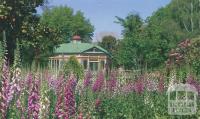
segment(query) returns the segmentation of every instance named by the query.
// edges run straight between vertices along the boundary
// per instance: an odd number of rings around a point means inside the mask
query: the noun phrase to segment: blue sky
[[[106,33],[112,33],[117,36],[120,36],[122,28],[119,24],[114,23],[115,19],[116,20],[115,16],[118,16],[124,18],[131,12],[138,13],[144,20],[147,16],[151,16],[153,12],[157,10],[159,8],[164,6],[168,4],[171,0],[49,0],[49,5],[58,6],[62,5],[66,5],[74,9],[75,11],[80,10],[83,12],[85,17],[88,18],[95,28],[95,30],[94,35],[95,33],[94,39],[97,39]]]

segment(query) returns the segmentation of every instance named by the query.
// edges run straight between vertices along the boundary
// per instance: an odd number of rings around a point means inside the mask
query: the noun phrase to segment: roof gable
[[[85,53],[104,53],[109,54],[106,50],[102,48],[97,46],[93,46],[93,47],[88,49],[82,52]]]

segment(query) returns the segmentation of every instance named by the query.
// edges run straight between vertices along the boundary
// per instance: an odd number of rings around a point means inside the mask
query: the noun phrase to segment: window
[[[93,71],[98,71],[98,62],[90,62],[90,70]]]
[[[85,70],[87,69],[87,67],[88,63],[87,65],[88,61],[87,60],[83,60],[82,63]]]
[[[104,70],[105,61],[101,61],[101,66],[100,64],[102,70],[103,68]]]

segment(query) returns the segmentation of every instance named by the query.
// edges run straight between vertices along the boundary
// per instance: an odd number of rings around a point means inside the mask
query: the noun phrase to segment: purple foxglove
[[[33,86],[29,95],[28,100],[28,117],[31,118],[31,117],[35,119],[38,119],[39,117],[39,110],[40,106],[39,102],[40,98],[39,93],[39,88],[40,82],[37,75],[36,77],[35,75],[35,78],[33,82]]]
[[[83,83],[83,87],[85,88],[91,85],[92,81],[92,75],[90,70],[86,73]]]
[[[134,89],[136,93],[141,94],[144,90],[144,77],[142,76],[135,82],[134,87]]]
[[[8,106],[9,90],[10,86],[9,85],[9,71],[6,61],[3,65],[2,77],[2,81],[1,86],[2,84],[0,95],[0,102],[1,100],[0,105],[1,119],[6,119],[6,115]]]
[[[97,76],[97,78],[92,87],[93,92],[100,92],[104,85],[104,77],[103,72],[100,72]]]
[[[74,91],[76,83],[77,82],[73,79],[69,79],[65,87],[64,102],[65,103],[64,106],[65,104],[64,108],[65,112],[65,116],[63,117],[67,118],[72,117],[75,113],[75,102]]]
[[[114,91],[117,85],[116,73],[112,72],[110,76],[110,79],[106,81],[106,84],[107,90],[112,91]]]

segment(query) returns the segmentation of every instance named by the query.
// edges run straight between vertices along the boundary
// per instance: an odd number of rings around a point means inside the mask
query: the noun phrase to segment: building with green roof
[[[62,68],[63,62],[68,60],[70,56],[76,56],[76,57],[78,60],[83,66],[85,70],[97,71],[101,70],[105,71],[109,60],[110,58],[111,57],[109,52],[103,48],[97,45],[90,43],[82,43],[81,40],[80,36],[74,36],[72,42],[68,43],[60,44],[59,47],[56,48],[54,52],[54,55],[49,58],[50,66],[50,68],[55,69],[56,71]]]

